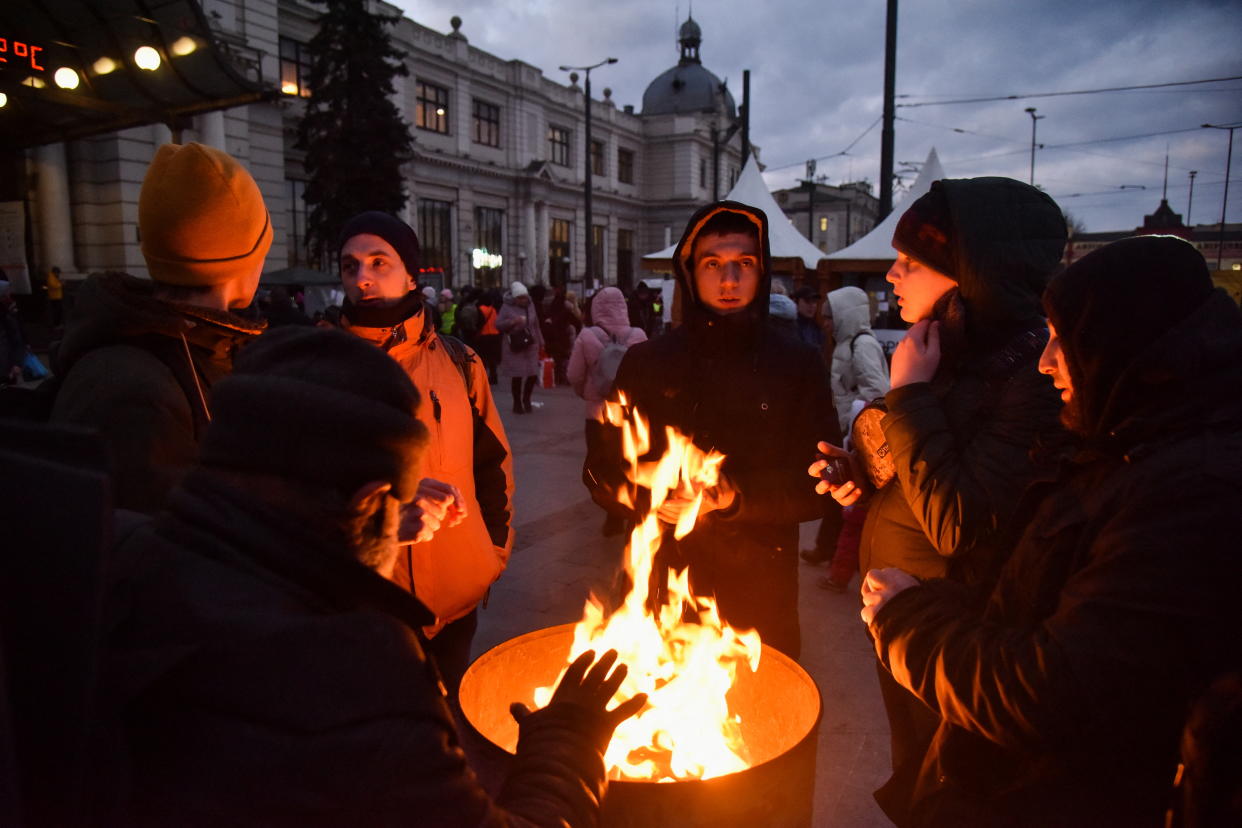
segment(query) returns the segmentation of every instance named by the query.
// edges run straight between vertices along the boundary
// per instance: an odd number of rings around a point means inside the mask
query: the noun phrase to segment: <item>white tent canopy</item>
[[[760,209],[768,216],[770,252],[772,259],[800,258],[807,269],[814,270],[818,261],[825,257],[824,253],[812,244],[797,230],[774,200],[763,179],[753,154],[747,161],[736,183],[725,198]],[[663,250],[645,255],[644,261],[672,260],[676,249],[675,244]]]
[[[932,182],[945,177],[934,146],[930,151],[917,178],[901,203],[883,221],[864,236],[847,247],[827,255],[830,262],[843,260],[860,261],[893,261],[896,257],[896,252],[892,246],[891,241],[897,224],[906,207],[929,190]]]

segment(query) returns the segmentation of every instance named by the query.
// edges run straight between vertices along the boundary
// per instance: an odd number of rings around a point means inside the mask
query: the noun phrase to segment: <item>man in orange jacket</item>
[[[447,484],[456,505],[452,519],[430,541],[404,547],[392,579],[415,594],[438,618],[427,630],[432,654],[453,691],[467,665],[471,642],[477,626],[477,607],[506,566],[513,539],[511,526],[513,485],[512,456],[501,419],[495,407],[485,367],[473,350],[454,338],[438,334],[414,281],[420,261],[419,243],[413,229],[398,218],[373,210],[348,220],[339,237],[340,269],[346,300],[342,310],[342,328],[381,347],[403,367],[425,399],[418,415],[431,436],[424,462],[424,477]]]

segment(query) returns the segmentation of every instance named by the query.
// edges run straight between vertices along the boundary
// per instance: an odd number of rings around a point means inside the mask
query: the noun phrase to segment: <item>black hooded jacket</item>
[[[1027,529],[981,612],[971,590],[939,580],[898,594],[880,611],[871,627],[878,654],[896,678],[944,718],[924,762],[913,802],[914,825],[1161,826],[1176,766],[1178,739],[1189,705],[1216,676],[1242,667],[1238,589],[1242,581],[1242,488],[1242,313],[1217,289],[1178,319],[1169,307],[1185,300],[1152,301],[1165,279],[1143,278],[1156,259],[1151,239],[1130,240],[1128,263],[1112,269],[1115,285],[1095,284],[1096,253],[1076,265],[1049,288],[1051,316],[1071,361],[1075,400],[1083,406],[1081,452],[1065,462],[1056,480],[1033,489],[1020,510]],[[1124,311],[1130,301],[1147,307],[1148,320]],[[1072,274],[1079,290],[1056,290]],[[1209,283],[1200,257],[1201,283]]]
[[[117,586],[109,596],[110,633],[105,659],[103,705],[121,723],[116,738],[128,766],[128,793],[109,825],[142,826],[459,826],[466,828],[595,826],[605,783],[597,715],[579,706],[555,702],[522,720],[516,758],[497,799],[490,798],[468,766],[440,683],[424,654],[418,630],[433,620],[431,613],[404,590],[348,556],[349,542],[332,522],[298,519],[210,469],[197,468],[171,493],[167,511],[132,533],[114,555]]]
[[[1049,197],[1015,180],[984,178],[937,181],[934,186],[943,188],[953,222],[957,287],[941,298],[932,313],[941,326],[942,360],[932,382],[910,384],[888,392],[883,428],[896,468],[896,477],[872,497],[860,547],[860,571],[896,566],[922,578],[946,576],[971,583],[993,581],[1012,541],[1013,514],[1023,491],[1040,470],[1030,455],[1037,444],[1054,445],[1064,437],[1058,423],[1060,399],[1049,378],[1038,372],[1038,359],[1047,335],[1040,308],[1041,292],[1061,258],[1066,228],[1058,206]]]
[[[704,450],[715,448],[726,455],[722,473],[737,493],[732,507],[703,516],[696,529],[679,543],[668,539],[662,552],[668,566],[690,566],[690,580],[697,593],[717,595],[723,619],[738,627],[756,627],[764,641],[796,657],[799,649],[797,610],[798,523],[822,517],[823,503],[806,471],[815,458],[817,440],[840,440],[826,369],[816,349],[765,329],[771,271],[766,216],[757,209],[734,202],[718,202],[695,213],[675,253],[674,265],[682,294],[683,325],[629,350],[618,371],[615,388],[652,421],[652,460],[665,450],[664,425],[675,426]],[[742,312],[721,317],[702,304],[695,291],[692,257],[698,231],[717,211],[737,211],[754,223],[762,248],[762,277],[754,301]],[[616,514],[627,514],[617,494],[625,485],[618,430],[606,426],[605,448],[587,459],[583,477],[597,503]]]
[[[198,444],[210,418],[210,387],[230,372],[237,349],[261,333],[265,325],[231,313],[156,299],[152,282],[114,271],[89,278],[80,289],[62,341],[54,353],[53,368],[60,381],[51,414],[52,422],[97,428],[103,436],[111,457],[118,507],[154,514],[163,506],[170,490],[197,458]]]

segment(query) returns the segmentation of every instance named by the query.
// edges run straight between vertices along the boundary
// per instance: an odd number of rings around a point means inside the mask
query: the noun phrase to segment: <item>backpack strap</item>
[[[863,330],[853,336],[850,341],[850,346],[851,358],[853,357],[855,349],[855,345],[858,338],[864,335],[869,335],[877,339],[872,331],[868,330]]]
[[[616,338],[600,325],[595,325],[591,328],[598,331],[603,337],[601,340],[601,346],[606,348],[609,343],[615,343],[620,344]]]
[[[437,335],[446,352],[462,376],[470,403],[473,408],[475,400],[473,382],[473,374],[471,366],[475,361],[475,357],[462,340],[450,335],[439,333]]]

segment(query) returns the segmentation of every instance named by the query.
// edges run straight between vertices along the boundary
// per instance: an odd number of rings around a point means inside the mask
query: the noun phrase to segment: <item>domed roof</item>
[[[641,115],[677,114],[708,111],[718,111],[723,108],[724,113],[730,118],[736,117],[736,105],[733,97],[726,86],[711,72],[698,63],[677,65],[667,70],[650,83],[643,95]]]
[[[702,66],[699,52],[702,36],[700,26],[690,16],[680,27],[681,58],[678,65],[664,72],[649,84],[643,95],[642,115],[655,115],[722,111],[730,118],[736,118],[736,104],[727,87],[711,72]]]

